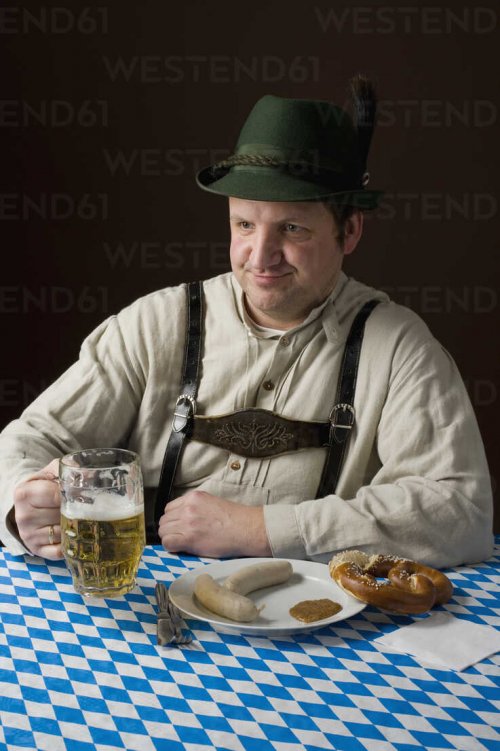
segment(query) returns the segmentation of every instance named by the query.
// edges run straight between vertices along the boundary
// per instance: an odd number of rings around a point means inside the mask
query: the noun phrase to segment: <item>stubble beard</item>
[[[307,304],[302,300],[303,292],[300,288],[291,288],[284,290],[272,290],[268,291],[256,289],[249,285],[245,291],[245,299],[247,310],[251,318],[258,323],[265,318],[285,326],[298,325],[307,315]]]

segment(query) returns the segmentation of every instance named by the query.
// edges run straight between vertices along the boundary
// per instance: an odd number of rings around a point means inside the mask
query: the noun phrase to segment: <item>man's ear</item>
[[[353,214],[346,220],[345,227],[343,249],[344,254],[347,255],[353,252],[357,246],[362,236],[364,224],[364,214],[358,209],[353,212]]]

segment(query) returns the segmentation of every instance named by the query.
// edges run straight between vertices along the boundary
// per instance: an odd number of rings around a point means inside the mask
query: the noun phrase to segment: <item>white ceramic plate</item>
[[[193,591],[196,577],[202,573],[208,573],[220,584],[232,573],[248,565],[276,560],[272,558],[243,558],[217,562],[196,568],[182,575],[170,585],[169,592],[172,602],[181,610],[185,617],[203,621],[210,623],[215,630],[226,633],[272,636],[285,635],[311,631],[351,617],[363,610],[367,606],[343,591],[329,576],[328,565],[309,561],[291,560],[293,574],[286,583],[258,590],[248,595],[258,606],[265,606],[255,621],[248,623],[232,621],[209,611],[194,598]],[[343,608],[335,615],[312,623],[306,624],[292,617],[289,613],[290,608],[301,601],[328,598],[340,604]]]

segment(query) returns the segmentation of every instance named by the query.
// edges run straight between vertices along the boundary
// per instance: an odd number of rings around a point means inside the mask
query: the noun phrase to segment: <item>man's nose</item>
[[[268,231],[261,231],[252,235],[251,246],[251,252],[249,258],[251,266],[256,269],[262,270],[280,263],[282,256],[282,250],[279,236],[272,232]]]

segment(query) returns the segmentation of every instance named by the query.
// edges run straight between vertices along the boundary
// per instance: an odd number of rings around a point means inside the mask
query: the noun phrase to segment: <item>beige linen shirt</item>
[[[326,421],[333,405],[345,339],[355,315],[367,299],[381,299],[366,324],[355,397],[356,422],[336,493],[315,500],[325,456],[325,448],[307,449],[271,458],[248,459],[196,441],[188,441],[174,482],[177,496],[195,487],[244,504],[263,505],[266,529],[274,556],[327,561],[334,551],[350,548],[403,555],[438,567],[482,560],[492,553],[492,508],[491,487],[484,450],[471,404],[454,362],[415,313],[390,301],[387,296],[342,274],[333,292],[302,324],[279,335],[256,330],[245,314],[242,291],[231,273],[204,282],[206,309],[202,370],[198,396],[198,414],[216,415],[251,407],[267,408],[294,420]],[[81,447],[126,446],[140,454],[146,486],[157,485],[180,382],[186,323],[186,291],[183,285],[151,293],[105,321],[83,342],[79,360],[0,434],[1,539],[14,555],[27,552],[7,520],[16,484],[57,457]]]

